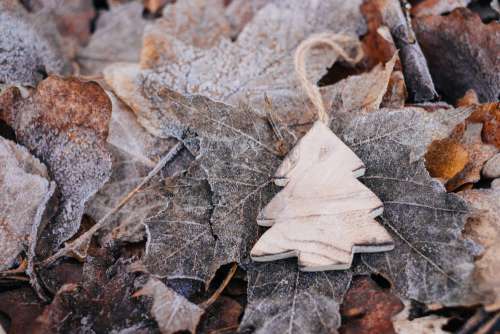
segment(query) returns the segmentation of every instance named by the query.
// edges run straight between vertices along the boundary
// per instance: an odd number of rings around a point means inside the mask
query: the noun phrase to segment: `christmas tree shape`
[[[348,269],[351,265],[354,253],[388,251],[394,248],[393,240],[386,230],[374,218],[383,212],[383,205],[379,198],[357,179],[365,173],[365,165],[322,121],[317,121],[306,135],[301,139],[284,160],[275,174],[275,184],[284,187],[259,214],[257,221],[260,226],[271,226],[261,237],[251,251],[251,256],[254,261],[271,261],[291,257],[298,257],[298,263],[301,271],[315,271]]]

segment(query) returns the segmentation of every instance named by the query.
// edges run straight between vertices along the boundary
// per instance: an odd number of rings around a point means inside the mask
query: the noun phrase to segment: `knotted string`
[[[301,84],[307,95],[317,110],[318,119],[325,124],[329,124],[329,117],[326,111],[322,97],[318,86],[309,81],[306,74],[305,62],[307,53],[313,48],[323,45],[327,45],[336,53],[333,59],[333,63],[335,63],[339,57],[352,64],[359,62],[363,56],[363,53],[358,40],[350,36],[328,32],[325,32],[312,35],[301,43],[295,51],[294,62],[295,70]],[[354,57],[350,57],[340,43],[348,43],[356,45],[356,54]]]

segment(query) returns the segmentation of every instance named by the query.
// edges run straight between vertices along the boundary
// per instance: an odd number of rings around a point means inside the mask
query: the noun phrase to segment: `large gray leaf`
[[[454,101],[462,97],[468,89],[473,89],[477,94],[481,102],[498,101],[500,90],[500,59],[498,55],[500,51],[500,23],[494,22],[487,24],[482,23],[479,15],[465,8],[460,8],[453,11],[449,16],[428,16],[419,18],[414,21],[415,30],[438,90],[449,99]]]
[[[370,271],[380,272],[390,279],[398,292],[404,296],[424,302],[437,302],[452,304],[467,302],[470,295],[469,285],[473,268],[472,250],[470,243],[462,238],[461,234],[468,211],[467,205],[455,195],[446,193],[441,184],[431,178],[425,168],[423,159],[412,160],[409,148],[420,141],[428,142],[430,134],[414,132],[426,123],[427,113],[420,110],[403,110],[393,111],[382,110],[365,116],[340,115],[334,128],[341,137],[367,165],[366,174],[360,178],[384,203],[384,212],[381,221],[392,234],[396,244],[395,251],[382,254],[370,254],[361,256],[362,261]],[[441,121],[459,123],[469,114],[461,109],[447,110],[447,118]]]
[[[268,121],[254,114],[252,110],[242,107],[235,109],[199,96],[184,97],[158,85],[154,82],[146,82],[145,87],[145,94],[155,94],[162,98],[161,102],[168,102],[172,103],[168,113],[163,114],[159,124],[165,136],[173,136],[181,139],[195,156],[197,162],[205,174],[210,186],[213,209],[210,219],[214,233],[218,237],[215,253],[221,264],[233,261],[239,261],[248,255],[248,248],[252,243],[258,230],[254,224],[254,218],[260,207],[269,195],[271,175],[279,162],[274,149],[275,138]]]
[[[279,161],[272,148],[275,141],[272,130],[266,121],[245,108],[236,109],[199,97],[184,97],[173,92],[153,81],[145,80],[143,90],[135,92],[153,104],[158,103],[154,108],[167,109],[160,114],[151,113],[163,137],[175,137],[183,141],[188,150],[181,154],[194,156],[196,160],[186,167],[192,158],[181,156],[174,163],[177,167],[169,165],[124,207],[116,222],[122,221],[111,238],[122,237],[133,239],[135,230],[142,225],[146,226],[148,240],[143,261],[151,272],[173,279],[193,279],[208,283],[221,264],[243,261],[257,235],[257,226],[253,220],[268,195],[270,178]],[[119,110],[115,103],[114,120],[111,124],[110,143],[115,149],[115,165],[112,180],[92,201],[89,212],[97,218],[101,217],[114,206],[123,195],[130,191],[152,167],[159,151],[168,151],[172,146],[172,141],[153,137],[135,123],[130,111]],[[118,140],[117,134],[124,125],[134,133],[139,134],[134,141]],[[156,153],[150,151],[148,141],[155,144]]]
[[[392,281],[396,290],[400,295],[426,302],[456,303],[469,301],[470,293],[466,288],[470,281],[473,268],[472,255],[467,243],[460,237],[467,211],[467,205],[455,196],[447,193],[427,172],[421,157],[422,145],[429,143],[435,130],[445,131],[451,124],[459,124],[470,112],[466,110],[444,110],[431,114],[415,107],[392,111],[384,109],[363,115],[348,113],[334,115],[333,124],[334,131],[354,150],[367,166],[366,175],[360,178],[384,203],[384,214],[381,221],[392,235],[396,244],[395,251],[379,254],[364,254],[356,258],[361,260],[352,270],[341,272],[300,273],[294,260],[249,267],[249,303],[241,326],[242,330],[254,328],[257,333],[328,333],[335,332],[339,325],[336,305],[340,304],[352,274],[381,273]]]

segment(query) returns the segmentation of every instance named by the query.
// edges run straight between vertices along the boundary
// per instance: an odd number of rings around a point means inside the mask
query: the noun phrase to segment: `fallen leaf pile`
[[[185,0],[169,1],[1,0],[0,5],[0,245],[0,333],[448,333],[493,333],[500,329],[500,248],[500,32],[498,6],[472,1],[323,0]],[[351,38],[340,44],[350,57],[361,56],[354,65],[326,47],[317,47],[307,56],[306,69],[310,81],[317,83],[331,119],[330,128],[366,164],[366,174],[359,178],[384,204],[384,212],[378,219],[395,241],[394,251],[356,255],[350,270],[302,273],[295,258],[257,264],[248,253],[265,230],[256,223],[257,214],[279,191],[271,178],[284,157],[316,120],[316,112],[295,75],[293,55],[298,45],[310,35],[324,32],[343,33]]]

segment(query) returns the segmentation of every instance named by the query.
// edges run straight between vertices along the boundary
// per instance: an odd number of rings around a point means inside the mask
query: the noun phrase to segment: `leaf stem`
[[[234,275],[237,269],[237,265],[238,264],[234,263],[231,268],[224,280],[214,293],[210,297],[210,298],[200,304],[199,303],[199,308],[206,309],[215,302],[226,287],[227,286]]]

